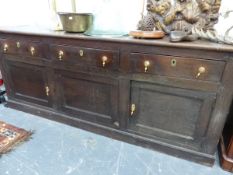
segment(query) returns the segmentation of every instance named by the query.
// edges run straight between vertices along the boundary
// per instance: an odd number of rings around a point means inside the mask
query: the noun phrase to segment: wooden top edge
[[[77,33],[67,33],[63,31],[53,31],[53,30],[40,27],[30,26],[22,26],[12,27],[6,26],[8,27],[0,27],[0,35],[3,34],[21,34],[25,35],[44,36],[60,38],[68,38],[85,40],[106,41],[122,43],[142,44],[144,45],[174,47],[179,48],[196,49],[205,50],[209,50],[227,52],[233,52],[233,45],[230,45],[217,43],[201,40],[190,42],[179,42],[175,43],[169,42],[169,38],[167,37],[166,37],[162,39],[136,39],[132,37],[128,36],[115,37],[105,36],[87,36],[83,34]]]

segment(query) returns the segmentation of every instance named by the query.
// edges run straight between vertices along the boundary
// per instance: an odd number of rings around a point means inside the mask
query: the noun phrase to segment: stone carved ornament
[[[211,31],[209,30],[205,31],[201,29],[199,29],[193,28],[193,30],[192,32],[196,34],[201,38],[207,39],[215,42],[219,42],[229,44],[233,44],[233,11],[232,2],[228,0],[222,0],[221,2],[221,6],[219,12],[219,17],[218,22],[214,27],[215,31]]]
[[[187,35],[192,35],[194,34],[200,37],[203,37],[208,39],[207,34],[211,37],[212,41],[215,33],[214,26],[218,21],[219,14],[219,10],[221,5],[221,0],[147,0],[147,15],[142,18],[138,25],[138,29],[141,30],[146,31],[161,30],[168,34],[172,34],[173,31],[179,31],[184,33]]]

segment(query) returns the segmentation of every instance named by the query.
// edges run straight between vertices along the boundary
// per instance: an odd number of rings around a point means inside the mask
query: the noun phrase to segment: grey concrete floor
[[[217,161],[213,167],[208,167],[174,157],[154,151],[108,138],[100,135],[98,135],[82,130],[36,116],[25,113],[4,107],[3,105],[0,105],[0,120],[4,121],[22,128],[35,131],[31,140],[20,145],[14,150],[0,157],[0,175],[230,175],[231,173],[223,171]]]

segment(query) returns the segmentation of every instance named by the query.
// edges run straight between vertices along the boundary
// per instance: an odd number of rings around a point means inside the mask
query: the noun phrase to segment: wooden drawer
[[[85,65],[101,67],[102,68],[106,68],[114,70],[117,70],[119,66],[119,53],[118,51],[108,50],[89,48],[73,46],[57,45],[56,45],[51,45],[50,47],[50,51],[51,57],[52,59],[73,64],[81,64]]]
[[[25,41],[10,39],[3,39],[1,43],[1,51],[6,54],[11,54],[23,56],[38,57],[45,57],[45,51],[44,47],[41,42],[33,41]]]
[[[178,77],[181,78],[194,79],[212,81],[216,81],[216,82],[220,81],[225,67],[225,62],[223,61],[208,60],[200,59],[189,58],[170,56],[156,55],[148,54],[132,53],[130,56],[130,60],[128,64],[129,65],[127,69],[132,72],[139,73],[152,74],[162,76]]]

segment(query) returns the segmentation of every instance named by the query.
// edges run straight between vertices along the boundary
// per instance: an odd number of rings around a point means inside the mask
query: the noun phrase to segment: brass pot
[[[60,17],[61,23],[63,27],[63,30],[67,32],[84,32],[90,28],[93,24],[93,14],[89,13],[58,13],[59,17]]]

